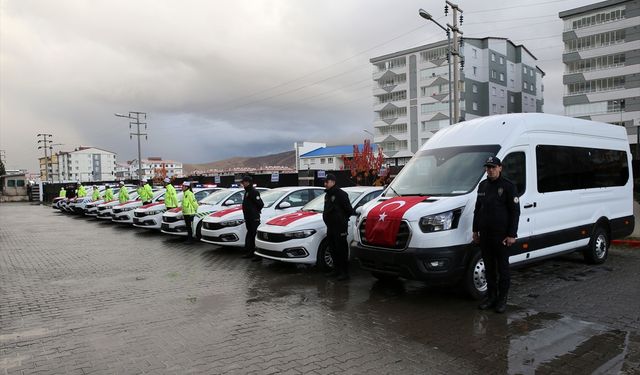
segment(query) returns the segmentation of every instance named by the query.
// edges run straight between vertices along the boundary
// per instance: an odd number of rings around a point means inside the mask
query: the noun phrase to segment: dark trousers
[[[484,261],[488,292],[488,297],[497,296],[506,296],[510,286],[509,253],[508,255],[509,248],[501,243],[506,236],[493,236],[480,233],[480,238],[481,254]]]
[[[342,274],[349,274],[348,259],[347,227],[341,227],[335,228],[331,225],[327,225],[327,238],[329,242],[329,249],[334,263],[335,271],[336,271]]]
[[[252,255],[255,251],[255,238],[257,233],[257,229],[260,224],[260,220],[249,220],[244,222],[247,230],[247,233],[245,239],[245,255]]]
[[[193,227],[192,229],[193,219],[194,215],[183,215],[187,232],[187,241],[192,241],[193,235]]]

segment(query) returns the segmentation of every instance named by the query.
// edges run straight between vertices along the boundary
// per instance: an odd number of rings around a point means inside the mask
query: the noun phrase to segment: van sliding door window
[[[526,187],[526,157],[524,152],[513,152],[505,157],[502,162],[503,165],[502,176],[515,184],[517,188],[518,196],[522,196],[524,194]]]
[[[624,186],[629,178],[627,153],[623,151],[578,147],[546,145],[537,145],[536,150],[537,176],[538,192],[542,193],[560,191],[574,190],[620,186]]]

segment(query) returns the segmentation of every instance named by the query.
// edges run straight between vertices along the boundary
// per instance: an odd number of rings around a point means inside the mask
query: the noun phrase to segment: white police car
[[[135,209],[142,206],[143,202],[139,199],[137,192],[131,192],[130,195],[130,200],[124,203],[120,204],[114,206],[112,210],[112,221],[116,223],[127,224],[133,224],[133,218]],[[155,190],[152,199],[152,203],[163,201],[165,192],[164,188],[163,189]]]
[[[246,226],[244,224],[244,218],[241,206],[237,206],[211,214],[203,219],[201,241],[218,245],[223,245],[239,247],[245,247]],[[261,198],[264,203],[264,207],[261,213],[261,221],[268,220],[275,216],[300,210],[303,206],[323,193],[325,189],[317,187],[283,187],[270,190],[261,194]]]
[[[134,210],[133,225],[140,228],[151,229],[161,229],[162,216],[167,210],[163,200],[159,200],[159,201],[142,206]],[[194,188],[193,192],[196,200],[199,201],[214,192],[220,190],[220,188]],[[178,202],[181,202],[183,198],[183,192],[177,192],[177,198]]]
[[[242,203],[244,193],[244,189],[238,188],[232,188],[230,189],[222,189],[211,194],[199,202],[199,206],[196,214],[193,219],[193,233],[196,239],[200,239],[201,235],[202,219],[211,214],[232,206],[237,205]],[[187,232],[184,219],[181,208],[175,208],[165,212],[162,218],[161,230],[163,233],[182,236],[186,236]],[[259,191],[267,191],[267,188],[255,188]]]
[[[256,254],[265,258],[286,262],[308,264],[316,264],[322,268],[332,268],[333,264],[326,235],[327,231],[322,215],[324,207],[324,194],[307,204],[299,211],[274,217],[258,227],[256,242]],[[378,197],[383,192],[381,187],[359,187],[348,187],[343,189],[348,195],[353,208],[357,210],[368,202]],[[352,241],[355,222],[355,215],[349,219],[348,236],[348,243]]]

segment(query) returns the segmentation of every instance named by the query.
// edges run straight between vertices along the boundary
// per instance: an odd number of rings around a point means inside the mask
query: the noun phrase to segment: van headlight
[[[458,227],[458,223],[462,212],[462,207],[450,211],[422,217],[419,222],[419,225],[422,231],[426,233],[444,231],[454,229]]]
[[[243,219],[239,219],[237,220],[233,220],[221,222],[220,225],[226,227],[231,227],[238,226],[244,224],[244,220]]]
[[[284,238],[295,239],[306,238],[311,236],[316,233],[316,231],[312,229],[306,229],[308,230],[304,230],[288,232],[283,233]]]

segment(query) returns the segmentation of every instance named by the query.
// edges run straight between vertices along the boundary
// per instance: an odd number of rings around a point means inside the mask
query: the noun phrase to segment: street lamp
[[[419,14],[421,17],[434,23],[443,30],[444,30],[447,36],[448,49],[447,50],[448,71],[449,77],[448,76],[449,85],[448,83],[449,91],[448,95],[449,101],[449,121],[450,125],[453,124],[452,96],[452,77],[451,46],[451,42],[450,29],[443,26],[435,20],[433,18],[429,13],[422,9],[419,9]]]

